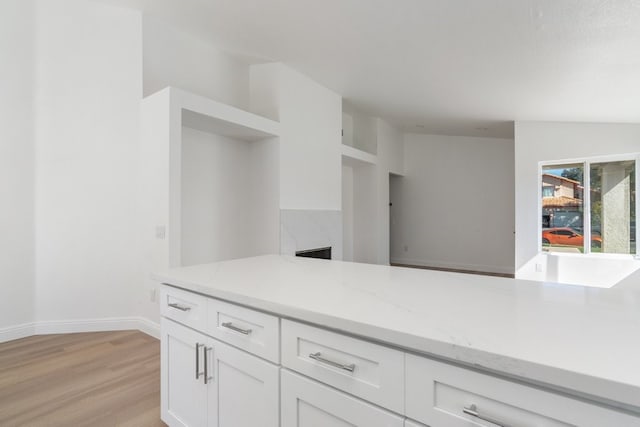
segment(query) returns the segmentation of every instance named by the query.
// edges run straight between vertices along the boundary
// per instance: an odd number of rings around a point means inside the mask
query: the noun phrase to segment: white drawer
[[[403,418],[399,416],[312,380],[287,371],[281,370],[281,427],[403,427]]]
[[[279,332],[279,318],[274,316],[236,305],[228,303],[215,299],[208,299],[208,319],[206,333],[220,340],[275,363],[279,363],[279,351],[280,347]]]
[[[427,427],[427,426],[409,419],[405,419],[404,427]]]
[[[434,427],[446,426],[451,427],[490,426],[499,425],[525,427],[578,426],[582,427],[623,426],[640,426],[640,419],[629,415],[535,388],[422,357],[406,354],[406,415]],[[494,422],[483,421],[483,418]]]
[[[332,386],[399,413],[404,413],[404,353],[379,345],[292,321],[282,320],[282,365]]]
[[[203,332],[206,326],[207,308],[206,297],[190,292],[169,286],[163,285],[160,289],[160,304],[161,314],[168,318],[197,330]]]

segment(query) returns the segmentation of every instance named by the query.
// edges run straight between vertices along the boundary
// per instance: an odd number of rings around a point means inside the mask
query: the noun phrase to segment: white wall
[[[36,197],[36,306],[37,320],[44,321],[129,316],[137,315],[137,307],[147,295],[142,292],[135,210],[136,198],[139,110],[142,91],[142,42],[141,17],[139,13],[81,0],[42,0],[37,3],[37,56]]]
[[[169,227],[171,202],[170,190],[175,191],[180,189],[178,184],[172,183],[171,176],[172,163],[170,156],[176,154],[177,149],[173,150],[172,140],[179,139],[180,130],[180,115],[172,114],[170,90],[164,90],[142,100],[141,104],[139,152],[139,180],[137,185],[138,193],[136,208],[138,215],[138,233],[141,250],[141,269],[143,273],[141,280],[142,288],[158,292],[159,284],[150,278],[148,273],[165,269],[170,265],[171,253],[170,243],[173,230]],[[147,300],[146,303],[141,303],[139,308],[141,316],[159,324],[160,316],[158,303]],[[166,232],[157,234],[158,227]]]
[[[271,254],[277,253],[280,246],[281,232],[280,226],[279,183],[279,138],[268,138],[251,142],[249,148],[249,162],[244,174],[249,174],[249,182],[248,197],[251,201],[252,209],[251,221],[248,225],[248,232],[251,237],[251,255]]]
[[[343,128],[344,132],[342,138],[342,143],[356,148],[369,153],[376,154],[378,150],[377,118],[367,114],[349,103],[343,100],[342,104],[343,114]]]
[[[378,227],[378,214],[377,210],[378,204],[377,169],[376,165],[355,161],[348,159],[343,159],[343,177],[342,186],[343,208],[343,239],[346,250],[344,260],[349,261],[378,264],[379,249],[378,244],[380,233]]]
[[[278,241],[278,211],[277,194],[269,191],[269,181],[276,181],[277,175],[267,156],[272,156],[272,150],[264,150],[269,141],[249,142],[182,127],[181,236],[182,266],[273,253]],[[273,235],[270,244],[263,238],[270,230]],[[270,168],[260,168],[267,164]],[[267,194],[267,198],[261,196]]]
[[[377,263],[388,265],[390,261],[390,173],[402,175],[404,172],[404,147],[403,134],[384,120],[376,118],[377,142],[377,168],[376,173],[378,198],[376,203],[378,238],[376,243],[377,249]]]
[[[246,253],[251,237],[244,229],[250,221],[250,203],[248,195],[250,184],[248,171],[249,143],[184,127],[182,127],[182,192],[181,238],[182,266],[242,257]]]
[[[353,131],[353,140],[343,139],[343,144],[351,145],[364,151],[376,153],[376,164],[368,164],[343,158],[342,196],[343,200],[343,224],[345,243],[353,252],[344,260],[388,265],[390,258],[389,179],[391,173],[403,173],[404,166],[403,151],[403,134],[382,119],[370,116],[343,101],[343,108],[347,109],[343,117],[345,128],[350,126],[349,121],[354,120]]]
[[[366,164],[353,167],[353,261],[374,264],[380,263],[379,257],[380,251],[386,249],[379,246],[381,232],[379,218],[378,207],[380,203],[377,182],[377,178],[378,170],[377,166]]]
[[[400,175],[404,174],[404,134],[383,119],[378,118],[376,122],[377,126],[378,156],[379,164],[383,164],[389,173]]]
[[[354,261],[353,239],[354,237],[354,176],[353,167],[343,164],[342,169],[342,203],[343,225],[343,261]]]
[[[544,122],[516,122],[515,127],[516,245],[516,277],[521,278],[591,284],[600,283],[586,266],[596,267],[607,274],[612,283],[630,274],[631,270],[637,268],[637,262],[628,259],[623,269],[618,261],[611,261],[607,256],[571,257],[556,255],[549,256],[539,253],[540,238],[539,231],[541,216],[538,206],[539,183],[538,170],[539,162],[640,152],[640,125],[633,124],[560,123]],[[536,263],[542,271],[536,272]]]
[[[143,18],[143,53],[144,97],[170,86],[176,87],[208,98],[244,109],[249,107],[249,65],[236,57],[220,50],[200,39],[169,26],[145,14]]]
[[[280,150],[280,209],[297,210],[341,210],[341,97],[296,71],[281,64],[257,64],[251,67],[251,111],[279,121],[281,125]]]
[[[0,45],[11,55],[13,68],[4,67],[14,95],[1,99],[2,108],[11,108],[14,128],[6,125],[0,132],[21,143],[10,146],[16,155],[2,172],[10,175],[5,182],[20,183],[11,202],[17,207],[10,218],[20,244],[12,245],[12,251],[20,252],[22,264],[9,254],[15,271],[2,269],[10,274],[13,310],[5,310],[7,325],[34,320],[45,326],[41,331],[87,319],[144,317],[157,322],[157,303],[151,302],[145,266],[167,256],[166,251],[142,248],[142,240],[155,239],[153,230],[139,225],[148,204],[139,200],[164,195],[149,193],[145,183],[160,171],[152,170],[142,178],[141,166],[150,152],[139,144],[140,100],[144,88],[148,93],[170,83],[243,108],[248,104],[248,72],[244,63],[148,19],[144,32],[141,13],[84,0],[37,0],[31,28],[27,19],[16,19],[13,27],[7,23],[7,41],[22,33],[22,44]],[[339,211],[341,203],[340,124],[341,109],[339,96],[290,69],[281,68],[277,86],[265,86],[262,93],[277,93],[277,99],[269,99],[286,125],[286,150],[275,149],[273,139],[250,146],[249,161],[254,180],[283,161],[286,178],[265,192],[260,186],[251,186],[251,196],[272,208],[280,190],[285,190],[282,206],[276,204],[270,219],[278,220],[278,209],[285,207]],[[272,248],[278,230],[257,236],[264,228],[253,223],[250,228],[257,237],[257,247]],[[30,3],[22,1],[18,12],[26,12]],[[168,223],[162,218],[150,219],[157,226]],[[35,127],[27,113],[34,107]],[[13,21],[12,14],[3,14],[2,19]],[[34,89],[33,102],[29,101],[29,91]],[[28,143],[30,129],[35,143]],[[17,104],[18,92],[25,100]]]
[[[2,199],[0,210],[0,304],[0,331],[5,327],[32,322],[34,317],[34,154],[33,126],[34,122],[33,104],[34,84],[34,2],[29,0],[8,0],[0,3],[0,85],[0,192]]]
[[[404,177],[392,181],[391,195],[395,231],[391,243],[391,262],[410,264],[506,273],[513,273],[514,231],[514,183],[513,140],[502,139],[406,134],[404,149]]]

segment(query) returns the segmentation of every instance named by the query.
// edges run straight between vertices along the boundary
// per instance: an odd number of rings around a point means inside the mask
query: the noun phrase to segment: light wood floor
[[[0,426],[127,426],[138,427],[165,426],[160,420],[160,341],[138,331],[107,332],[35,336],[0,344]]]

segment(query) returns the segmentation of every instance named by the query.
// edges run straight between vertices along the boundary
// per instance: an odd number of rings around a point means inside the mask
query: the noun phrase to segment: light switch
[[[156,226],[155,229],[155,237],[162,240],[165,239],[166,235],[166,226]]]

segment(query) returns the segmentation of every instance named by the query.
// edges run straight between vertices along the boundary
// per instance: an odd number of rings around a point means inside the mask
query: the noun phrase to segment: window
[[[553,197],[554,191],[555,191],[554,187],[549,185],[545,186],[543,182],[542,196],[545,197]]]
[[[626,156],[626,158],[604,159],[591,159],[578,162],[564,163],[544,163],[541,168],[541,203],[542,249],[546,251],[565,252],[626,254],[636,254],[636,230],[635,226],[636,212],[636,156]]]

